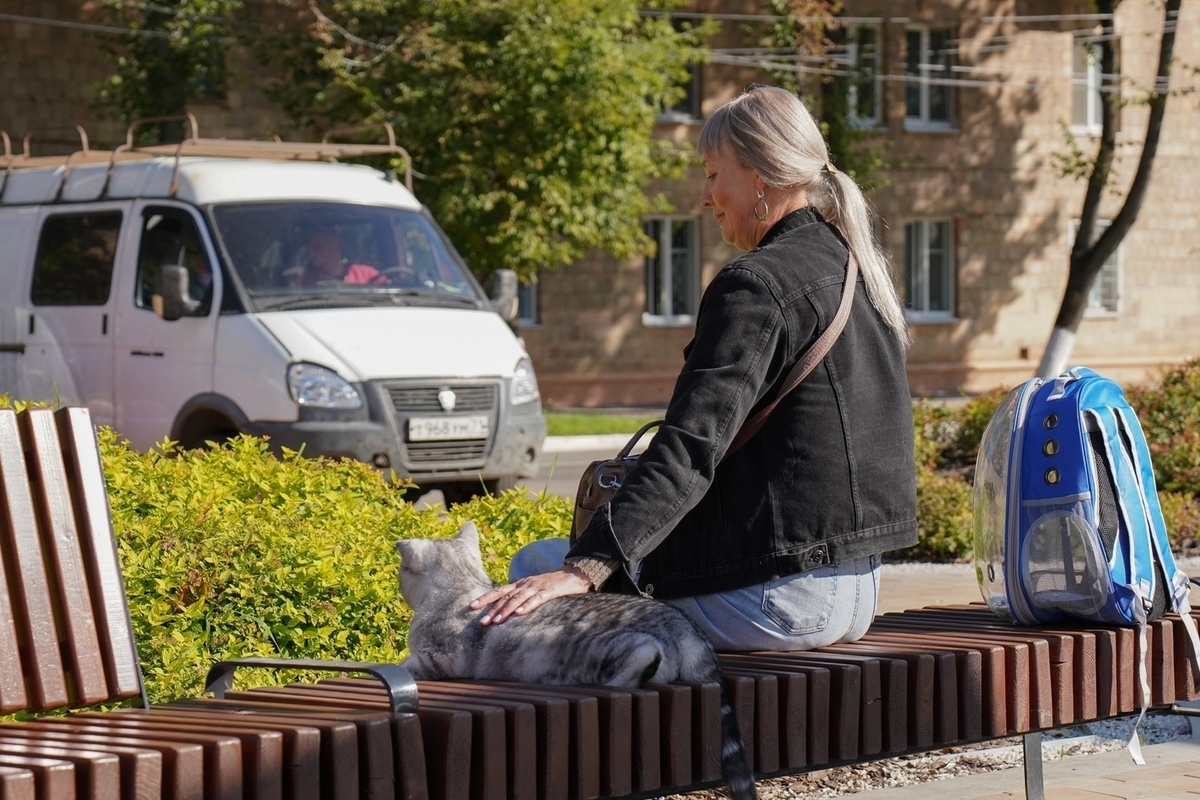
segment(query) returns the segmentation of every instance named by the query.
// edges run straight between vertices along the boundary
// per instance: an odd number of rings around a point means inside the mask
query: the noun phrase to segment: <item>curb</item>
[[[553,453],[576,452],[590,450],[611,450],[613,457],[628,442],[633,434],[619,434],[593,435],[559,436],[549,436],[545,438],[542,449],[542,453]],[[635,447],[633,452],[640,452],[644,447]],[[643,442],[648,443],[650,437],[643,437]]]

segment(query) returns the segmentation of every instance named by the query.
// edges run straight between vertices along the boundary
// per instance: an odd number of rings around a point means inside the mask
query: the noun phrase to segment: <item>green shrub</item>
[[[1194,496],[1200,495],[1200,358],[1194,358],[1176,367],[1166,370],[1158,381],[1150,385],[1131,388],[1127,392],[1130,403],[1136,409],[1152,455],[1158,487],[1163,490],[1184,493]]]
[[[909,549],[890,553],[887,558],[914,559],[944,561],[958,561],[971,557],[973,544],[972,486],[957,475],[941,473],[927,466],[917,465],[917,494],[918,544]]]
[[[389,661],[402,657],[409,613],[398,596],[396,538],[450,532],[434,512],[417,510],[367,466],[356,462],[303,458],[294,453],[271,457],[264,440],[242,436],[220,448],[174,453],[134,453],[106,428],[100,434],[111,508],[146,685],[152,701],[197,693],[209,664],[220,658],[251,655]],[[258,683],[279,680],[256,674]]]
[[[1193,495],[1176,492],[1160,492],[1158,496],[1171,543],[1172,550],[1181,553],[1194,553],[1200,546],[1200,503]]]

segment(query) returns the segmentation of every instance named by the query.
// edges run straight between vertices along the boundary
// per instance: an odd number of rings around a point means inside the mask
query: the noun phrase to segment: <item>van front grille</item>
[[[459,385],[451,383],[432,385],[385,384],[384,388],[391,402],[405,452],[405,459],[410,467],[445,469],[450,468],[472,468],[481,466],[490,452],[498,421],[499,387],[496,383]],[[470,415],[486,415],[489,419],[489,436],[485,439],[458,439],[408,442],[408,418],[413,417],[438,417],[451,415],[455,416]],[[450,389],[456,395],[453,412],[444,411],[438,397],[443,389]]]
[[[456,394],[455,413],[494,413],[496,409],[498,393],[496,385],[481,385],[459,386],[450,384],[439,386],[388,386],[387,390],[393,406],[398,414],[403,416],[437,414],[445,413],[438,399],[439,391],[443,388],[448,388]]]
[[[478,439],[480,440],[456,440],[429,442],[405,442],[409,460],[414,464],[444,464],[463,461],[479,461],[485,457],[490,440]]]

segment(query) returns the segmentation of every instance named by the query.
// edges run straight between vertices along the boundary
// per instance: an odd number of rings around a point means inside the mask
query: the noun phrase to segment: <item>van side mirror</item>
[[[181,265],[159,265],[156,275],[155,294],[152,299],[153,310],[164,320],[174,321],[197,310],[201,303],[189,297],[189,276],[187,268]]]
[[[512,270],[506,269],[498,269],[492,275],[489,295],[491,308],[507,323],[511,324],[515,322],[518,312],[518,281],[516,273]]]

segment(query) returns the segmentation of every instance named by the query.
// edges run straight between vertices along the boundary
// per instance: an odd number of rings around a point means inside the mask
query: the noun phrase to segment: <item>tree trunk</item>
[[[1109,181],[1116,142],[1116,99],[1114,91],[1101,91],[1102,130],[1080,215],[1080,224],[1070,256],[1067,284],[1056,320],[1037,372],[1039,377],[1053,377],[1062,372],[1071,356],[1077,330],[1086,309],[1089,292],[1104,263],[1117,249],[1136,220],[1148,189],[1169,93],[1170,66],[1181,0],[1168,0],[1165,5],[1156,83],[1146,101],[1150,110],[1145,138],[1135,175],[1122,208],[1099,238],[1095,238],[1095,229],[1101,200]],[[1116,66],[1113,44],[1113,14],[1119,0],[1098,0],[1097,9],[1103,16],[1101,41],[1099,45],[1101,72],[1103,76],[1116,76]]]

